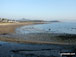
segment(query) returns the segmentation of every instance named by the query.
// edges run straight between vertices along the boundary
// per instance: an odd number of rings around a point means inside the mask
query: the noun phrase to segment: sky
[[[11,18],[16,19],[22,19],[20,18],[32,19],[39,20],[37,19],[42,20],[60,20],[64,21],[67,20],[65,21],[71,20],[75,21],[76,19],[76,0],[0,0],[0,17],[2,18],[6,18],[13,19]]]

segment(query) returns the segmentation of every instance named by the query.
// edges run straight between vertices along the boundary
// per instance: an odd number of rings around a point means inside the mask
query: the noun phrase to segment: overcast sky
[[[62,21],[69,20],[76,20],[76,0],[0,0],[0,17],[9,18],[20,19],[20,18],[35,19],[50,20],[64,20]]]

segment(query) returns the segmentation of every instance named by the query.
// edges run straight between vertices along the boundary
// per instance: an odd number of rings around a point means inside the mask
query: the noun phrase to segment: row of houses
[[[0,22],[8,22],[13,23],[11,22],[16,22],[16,20],[11,20],[4,18],[0,18]]]

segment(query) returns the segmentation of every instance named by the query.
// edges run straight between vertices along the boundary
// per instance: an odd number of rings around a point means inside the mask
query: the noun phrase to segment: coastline
[[[15,29],[20,27],[23,26],[31,25],[38,24],[44,24],[42,23],[28,22],[24,23],[6,23],[0,24],[0,41],[10,42],[23,43],[27,43],[40,44],[54,44],[67,45],[75,45],[76,44],[75,40],[71,41],[68,41],[72,39],[70,37],[69,40],[64,39],[64,38],[69,36],[70,35],[66,36],[62,35],[63,36],[59,35],[61,36],[57,36],[57,34],[45,33],[37,33],[39,34],[35,33],[34,34],[32,33],[25,35],[16,34],[15,31]],[[60,37],[60,38],[59,39],[59,37]],[[61,39],[61,37],[62,37],[62,38]],[[64,41],[63,42],[63,40],[64,40]],[[73,42],[73,43],[72,44],[72,42]],[[75,43],[74,44],[74,42],[75,42]]]
[[[22,23],[0,23],[0,34],[8,34],[15,33],[15,29],[19,27],[28,25],[39,24],[44,24],[40,22],[39,23],[33,22],[24,22]]]
[[[16,23],[14,24],[6,24],[0,25],[0,27],[3,26],[2,29],[0,29],[1,32],[2,30],[2,33],[0,32],[0,42],[1,40],[0,45],[0,49],[1,53],[0,51],[0,57],[30,57],[28,56],[33,57],[31,56],[35,57],[39,57],[37,56],[42,57],[61,57],[61,55],[60,54],[65,52],[69,53],[70,52],[74,52],[75,54],[76,50],[76,45],[75,44],[63,43],[64,42],[61,43],[54,41],[55,42],[51,41],[52,42],[46,42],[45,39],[46,41],[48,37],[49,39],[49,41],[51,40],[50,39],[54,39],[55,40],[55,36],[54,38],[53,35],[46,33],[31,34],[25,35],[21,35],[17,34],[19,35],[15,34],[15,30],[14,32],[15,29],[20,27],[23,26],[32,25],[37,23]],[[43,37],[44,39],[44,41],[37,41],[35,40],[42,40]],[[61,35],[60,37],[62,37]],[[32,41],[33,39],[34,41]],[[4,29],[6,30],[3,30]]]

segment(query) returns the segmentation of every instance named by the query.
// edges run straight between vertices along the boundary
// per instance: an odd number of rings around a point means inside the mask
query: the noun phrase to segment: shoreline
[[[32,44],[59,44],[59,45],[75,45],[76,43],[73,43],[69,41],[69,42],[68,41],[63,41],[62,42],[61,41],[59,42],[59,40],[62,40],[57,38],[56,36],[52,36],[52,34],[49,34],[47,33],[45,34],[45,33],[42,34],[42,33],[41,34],[39,33],[39,34],[29,34],[24,36],[23,35],[19,35],[19,34],[17,35],[17,34],[15,34],[15,29],[23,26],[27,26],[27,25],[42,24],[44,23],[26,22],[26,23],[3,23],[3,24],[0,24],[0,41],[5,41],[5,42],[16,42],[16,43],[32,43]],[[65,36],[59,36],[59,37],[65,37]],[[56,39],[58,39],[57,42]],[[47,40],[48,37],[48,40]],[[47,35],[46,35],[47,34]],[[21,36],[22,36],[22,37]],[[44,38],[44,39],[43,38]],[[64,39],[63,39],[64,40]]]
[[[0,23],[0,34],[8,34],[15,33],[15,29],[20,27],[29,25],[40,24],[44,24],[40,22],[39,23],[33,22],[24,22],[22,23]]]

